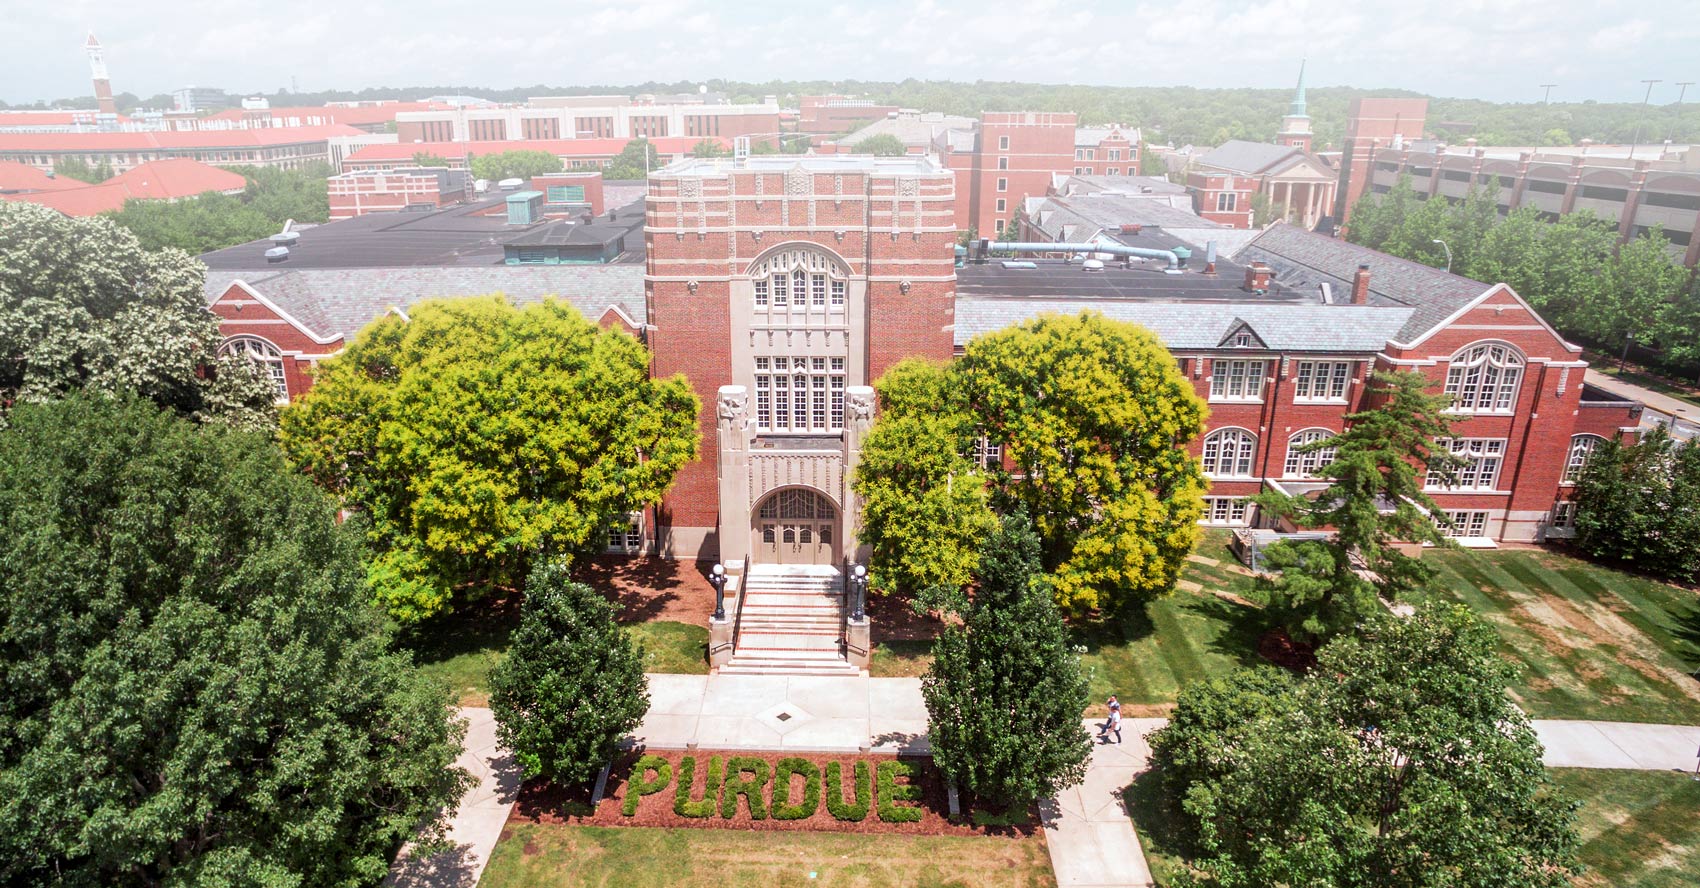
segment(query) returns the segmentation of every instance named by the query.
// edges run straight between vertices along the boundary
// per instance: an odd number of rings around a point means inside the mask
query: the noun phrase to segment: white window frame
[[[1336,448],[1328,447],[1310,451],[1299,451],[1300,447],[1334,437],[1339,433],[1323,428],[1308,428],[1295,433],[1289,437],[1287,454],[1284,463],[1283,478],[1314,478],[1317,470],[1333,462],[1336,457]]]
[[[1471,344],[1453,355],[1447,371],[1444,393],[1454,396],[1448,412],[1473,414],[1511,414],[1516,408],[1526,360],[1522,352],[1505,342],[1486,341]]]
[[[1237,212],[1237,193],[1233,192],[1219,192],[1217,195],[1216,208],[1216,212]]]
[[[1210,392],[1209,401],[1260,402],[1263,398],[1263,390],[1268,376],[1268,362],[1264,359],[1238,359],[1216,358],[1211,361]]]
[[[220,355],[246,357],[263,367],[266,377],[272,382],[274,389],[274,402],[280,405],[289,403],[290,397],[284,354],[275,344],[261,337],[248,334],[229,337],[217,348]]]
[[[1204,438],[1201,459],[1204,475],[1215,478],[1254,478],[1257,453],[1257,436],[1249,430],[1237,427],[1227,427],[1213,431]]]
[[[634,511],[627,514],[624,521],[616,523],[608,527],[605,552],[613,554],[637,554],[642,551],[643,541],[643,511]]]
[[[996,202],[996,212],[1001,213],[1007,211],[1007,206],[1006,199],[1002,198],[998,198]]]
[[[1449,491],[1495,491],[1506,458],[1507,438],[1456,438],[1435,440],[1435,448],[1462,459],[1464,463],[1453,471],[1453,482],[1448,485],[1440,472],[1429,470],[1424,484],[1427,489]]]
[[[787,320],[812,316],[820,320],[822,311],[832,314],[843,313],[849,271],[838,260],[822,251],[800,247],[777,252],[752,265],[748,273],[752,288],[752,305],[758,312],[758,320],[776,316]]]
[[[1572,501],[1565,501],[1561,500],[1554,503],[1550,516],[1549,523],[1550,528],[1573,530],[1576,514],[1576,503]]]
[[[1342,403],[1347,401],[1354,369],[1352,361],[1323,361],[1305,360],[1296,362],[1293,374],[1295,402],[1324,403]]]
[[[999,157],[997,160],[997,170],[1008,170],[1008,157]]]
[[[1484,510],[1448,510],[1444,513],[1447,519],[1443,522],[1436,522],[1445,537],[1455,539],[1466,539],[1487,538],[1487,523],[1490,515]]]
[[[758,432],[778,434],[822,434],[842,431],[844,395],[847,384],[846,358],[810,355],[760,355],[753,357],[755,402],[755,421]]]
[[[996,178],[996,191],[1000,193],[1007,192],[1008,190],[1008,179],[1003,177]]]
[[[1008,151],[1010,148],[1010,137],[1007,135],[1003,135],[999,137],[998,151]]]
[[[1210,526],[1246,526],[1250,524],[1253,513],[1253,506],[1248,497],[1238,496],[1207,496],[1203,498],[1204,510],[1198,523]]]
[[[1589,460],[1599,445],[1606,440],[1601,436],[1587,433],[1573,434],[1568,452],[1565,469],[1561,483],[1574,484],[1578,482],[1585,471]]]
[[[972,460],[983,469],[989,470],[1002,468],[1002,448],[1000,444],[992,443],[987,436],[981,436],[975,440]]]

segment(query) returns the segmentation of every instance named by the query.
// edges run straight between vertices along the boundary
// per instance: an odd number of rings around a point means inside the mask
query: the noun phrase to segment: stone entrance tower
[[[858,509],[849,482],[874,411],[873,381],[895,362],[913,355],[949,360],[954,342],[954,176],[928,157],[808,156],[769,155],[681,161],[650,176],[646,218],[648,334],[656,377],[684,373],[702,400],[703,459],[684,468],[650,528],[654,547],[663,556],[721,561],[729,567],[773,563],[839,568],[857,556]]]

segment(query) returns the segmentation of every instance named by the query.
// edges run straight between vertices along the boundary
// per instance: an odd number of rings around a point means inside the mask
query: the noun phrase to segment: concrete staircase
[[[755,565],[742,579],[742,603],[732,659],[718,670],[722,674],[815,675],[855,675],[860,673],[847,662],[842,652],[843,624],[842,576],[830,567]]]

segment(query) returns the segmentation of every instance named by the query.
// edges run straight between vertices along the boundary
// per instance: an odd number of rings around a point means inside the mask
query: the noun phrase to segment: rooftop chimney
[[[1369,292],[1370,272],[1368,264],[1360,264],[1354,276],[1352,287],[1352,294],[1351,303],[1357,305],[1367,305],[1369,301]]]
[[[1259,294],[1268,293],[1272,276],[1272,271],[1268,265],[1260,261],[1253,261],[1247,267],[1245,271],[1244,290]]]

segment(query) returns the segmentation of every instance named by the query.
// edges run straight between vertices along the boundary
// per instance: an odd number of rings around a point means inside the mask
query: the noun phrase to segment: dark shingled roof
[[[1277,282],[1295,289],[1315,290],[1322,283],[1329,283],[1336,300],[1349,300],[1353,278],[1359,265],[1370,266],[1370,305],[1409,307],[1414,310],[1406,324],[1391,338],[1401,343],[1413,341],[1489,290],[1491,285],[1312,232],[1293,225],[1278,224],[1267,229],[1234,256],[1238,262],[1263,261],[1275,269]]]
[[[1278,162],[1292,155],[1301,153],[1295,147],[1240,140],[1230,140],[1198,157],[1195,162],[1199,165],[1223,170],[1249,174],[1261,173]]]
[[[597,320],[613,305],[638,324],[645,323],[644,266],[638,265],[501,266],[487,267],[429,267],[231,271],[209,271],[204,291],[209,305],[239,279],[320,336],[341,335],[348,339],[393,307],[405,308],[425,298],[503,293],[514,304],[536,303],[551,295],[569,303],[591,320]]]
[[[1378,352],[1410,316],[1410,309],[1367,306],[1306,304],[1225,304],[1218,302],[1156,302],[1107,299],[959,298],[955,307],[954,343],[960,347],[976,336],[1029,320],[1041,314],[1074,314],[1090,309],[1111,318],[1136,323],[1153,331],[1168,348],[1180,350],[1220,348],[1228,334],[1243,323],[1269,350],[1328,353]]]

